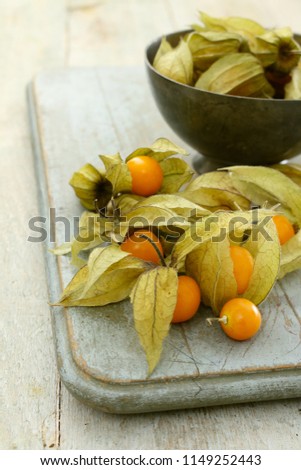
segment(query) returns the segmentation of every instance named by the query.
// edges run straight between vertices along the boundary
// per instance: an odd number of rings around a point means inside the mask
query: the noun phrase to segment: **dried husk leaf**
[[[273,69],[279,72],[288,73],[298,64],[300,56],[290,52],[293,51],[300,50],[299,44],[294,40],[292,31],[287,26],[286,28],[276,29],[265,32],[264,34],[256,37],[249,44],[250,50],[262,63],[263,67],[267,67],[273,65]]]
[[[239,192],[256,204],[263,205],[270,202],[270,205],[281,204],[281,209],[289,219],[300,227],[301,225],[301,188],[289,178],[275,169],[266,167],[256,166],[233,166],[228,169],[234,185]]]
[[[131,211],[139,202],[144,200],[145,198],[142,196],[140,196],[132,194],[123,194],[116,198],[115,197],[115,202],[116,206],[120,211],[122,215],[127,213]]]
[[[221,236],[225,236],[232,229],[231,220],[235,217],[238,221],[235,227],[236,231],[244,232],[246,230],[250,228],[254,216],[251,211],[238,211],[234,213],[224,211],[226,212],[215,213],[206,217],[205,217],[191,225],[191,227],[184,233],[176,244],[172,253],[171,264],[173,266],[178,266],[181,261],[191,252],[200,247],[200,245],[212,240],[216,241],[220,240]]]
[[[215,208],[220,207],[227,208],[231,210],[237,210],[242,209],[246,210],[250,209],[250,201],[239,193],[234,187],[228,173],[224,171],[213,171],[215,172],[210,172],[200,175],[193,180],[187,186],[184,191],[181,192],[181,196],[191,201],[206,207]]]
[[[231,233],[231,240],[241,241],[245,232],[252,229],[254,223],[260,223],[265,217],[275,215],[274,211],[262,209],[247,211],[238,211],[234,212],[226,211],[217,212],[201,219],[193,224],[180,238],[176,244],[172,253],[171,262],[171,266],[178,266],[185,257],[194,250],[198,248],[202,244],[210,240],[217,241]]]
[[[298,64],[301,55],[292,53],[290,52],[297,51],[301,52],[301,47],[299,43],[294,39],[292,29],[289,27],[275,29],[274,31],[279,40],[278,51],[278,55],[276,63],[273,67],[276,70],[285,73],[290,73]]]
[[[252,39],[249,43],[250,50],[260,61],[263,67],[266,68],[272,64],[276,63],[278,54],[278,44],[279,42],[276,34],[271,31],[267,31],[262,35],[257,36]]]
[[[72,187],[76,195],[80,200],[81,203],[86,209],[91,210],[95,209],[95,199],[98,199],[98,205],[100,208],[105,207],[112,197],[112,186],[106,177],[91,164],[86,164],[80,169],[74,173],[69,183]]]
[[[297,67],[296,67],[292,70],[291,75],[291,80],[289,83],[285,85],[285,94],[284,98],[288,100],[300,100],[301,98],[301,68]]]
[[[189,227],[190,225],[189,221],[185,217],[178,215],[176,211],[163,207],[164,205],[157,204],[149,205],[147,203],[135,208],[123,216],[119,223],[119,232],[121,237],[124,237],[128,233],[129,228],[136,229],[151,227],[155,227],[159,228],[171,225],[185,229]]]
[[[227,171],[222,171],[218,170],[220,171],[215,171],[203,173],[204,174],[199,175],[190,182],[185,188],[190,191],[204,187],[220,189],[224,189],[228,191],[237,192],[233,186],[229,175]]]
[[[178,154],[183,155],[188,155],[188,152],[186,150],[170,141],[168,138],[160,138],[156,139],[154,143],[149,147],[142,147],[137,149],[129,155],[127,157],[125,161],[127,162],[131,159],[137,156],[148,156],[152,158],[161,163],[167,158],[174,155]]]
[[[125,267],[105,272],[102,276],[98,283],[97,295],[86,299],[84,298],[80,299],[77,305],[90,307],[97,306],[101,306],[121,301],[128,298],[138,278],[146,270],[143,267],[135,266],[139,261],[131,259],[130,263],[133,263],[133,267],[128,265]]]
[[[79,223],[79,232],[77,236],[72,240],[71,245],[71,263],[78,267],[82,267],[87,262],[78,256],[80,252],[90,250],[106,241],[107,242],[106,231],[110,231],[113,223],[106,219],[99,216],[99,214],[87,211],[84,211],[81,216]]]
[[[225,31],[238,33],[247,39],[253,38],[253,36],[264,34],[266,30],[258,23],[252,20],[246,18],[238,17],[224,17],[218,18],[209,16],[203,12],[200,12],[200,19],[207,29],[218,31]]]
[[[261,97],[268,98],[273,96],[275,92],[273,88],[265,78],[264,70],[258,59],[251,54],[247,53],[236,53],[229,54],[216,61],[207,71],[203,73],[194,87],[207,91],[238,96],[257,97]]]
[[[156,65],[153,63],[154,67],[158,72],[167,77],[178,82],[189,85],[192,83],[193,75],[193,61],[191,53],[187,43],[181,40],[179,44],[172,50],[167,52],[156,60]]]
[[[246,298],[253,302],[256,305],[260,304],[268,295],[277,280],[280,264],[280,255],[281,253],[277,230],[271,217],[267,215],[266,223],[262,223],[263,231],[259,230],[256,226],[252,229],[250,237],[243,246],[250,252],[254,259],[254,268],[247,290],[243,293],[242,297]]]
[[[79,241],[76,237],[71,243],[71,264],[79,268],[86,264],[86,259],[79,256],[80,252],[87,252],[92,250],[102,244],[107,242],[109,238],[99,235],[92,235],[91,233],[91,238],[87,238],[86,240],[80,239]]]
[[[73,306],[77,305],[77,300],[79,299],[86,282],[88,274],[88,269],[86,265],[85,265],[76,273],[64,290],[59,301],[53,305],[68,306]]]
[[[99,288],[95,296],[87,298],[78,298],[78,295],[81,295],[81,291],[74,286],[78,278],[74,278],[70,291],[75,290],[75,292],[71,292],[70,296],[66,296],[57,304],[66,307],[98,307],[119,302],[129,297],[131,291],[137,279],[143,271],[143,269],[134,267],[132,268],[127,267],[122,269],[116,269],[116,272],[110,271],[104,273],[99,281]],[[84,267],[77,273],[79,273],[86,267]]]
[[[225,303],[236,296],[237,292],[237,286],[233,270],[233,263],[230,254],[230,245],[228,237],[226,237],[217,242],[210,240],[202,244],[195,250],[187,256],[185,265],[187,273],[197,280],[202,294],[202,300],[204,304],[211,307],[214,313],[218,314]]]
[[[183,231],[182,229],[176,227],[168,226],[169,227],[164,227],[160,229],[160,240],[164,253],[164,258],[167,265],[171,264],[170,263],[170,256],[175,244],[181,235],[182,235]],[[180,268],[178,266],[178,271],[181,272]],[[185,272],[184,265],[182,271]]]
[[[209,210],[205,209],[198,205],[183,198],[179,195],[165,194],[158,194],[147,198],[137,204],[135,208],[140,208],[153,206],[157,208],[171,210],[177,215],[179,215],[189,219],[189,218],[206,216],[210,214]]]
[[[273,168],[279,171],[288,177],[298,185],[301,186],[301,165],[299,164],[276,164],[272,166],[274,167]]]
[[[123,162],[120,153],[117,153],[112,155],[100,154],[99,157],[104,165],[106,171],[110,169],[111,167]]]
[[[182,159],[173,157],[166,159],[160,163],[161,168],[164,176],[162,185],[160,189],[160,193],[174,193],[180,190],[180,188],[192,178],[193,172],[190,166]]]
[[[132,186],[132,178],[129,170],[127,166],[121,157],[119,153],[112,155],[99,155],[99,157],[102,161],[105,167],[106,171],[106,179],[111,182],[112,188],[112,192],[114,196],[121,193],[131,192]]]
[[[87,282],[81,296],[81,300],[85,300],[85,305],[93,303],[98,306],[100,301],[116,302],[124,299],[129,296],[132,288],[138,277],[144,272],[152,268],[152,264],[125,253],[127,255],[117,261],[117,257],[115,257],[116,262],[112,262],[104,271],[102,260],[100,257],[96,257],[88,265],[88,275]],[[98,271],[100,272],[98,277]]]
[[[139,336],[140,342],[145,352],[148,364],[148,374],[151,374],[158,362],[162,353],[163,342],[169,331],[170,325],[177,300],[177,294],[178,284],[177,271],[171,268],[161,267],[143,273],[138,279],[131,293],[130,298],[133,305],[133,309],[135,325],[136,330]]]
[[[161,41],[160,46],[155,56],[153,63],[154,68],[156,68],[158,63],[162,56],[163,56],[168,52],[172,51],[172,49],[173,49],[171,45],[166,39],[166,37],[163,37]]]
[[[72,306],[101,306],[121,301],[128,297],[137,279],[145,270],[149,269],[152,265],[130,255],[128,255],[123,258],[108,266],[106,270],[103,269],[101,261],[99,259],[92,265],[93,269],[93,275],[94,283],[90,283],[91,277],[88,266],[85,266],[78,271],[65,289],[60,300],[56,305],[61,305],[65,307]],[[91,285],[87,291],[87,282]],[[97,277],[97,267],[99,270],[99,277]]]
[[[192,54],[194,66],[201,71],[205,71],[217,60],[227,54],[237,52],[239,51],[242,41],[242,37],[234,33],[210,31],[204,32],[191,32],[185,39],[189,47]]]
[[[219,240],[215,241],[215,237],[202,244],[188,255],[186,259],[186,271],[192,275],[199,283],[201,289],[203,301],[206,305],[211,306],[214,312],[218,314],[225,303],[232,298],[238,297],[237,290],[237,284],[234,275],[233,268],[233,264],[230,253],[230,240],[232,244],[241,238],[230,232],[227,235],[221,231],[221,236]],[[254,269],[247,290],[241,295],[257,305],[263,301],[267,296],[276,282],[279,270],[280,260],[280,247],[277,232],[274,224],[271,215],[267,215],[258,225],[254,224],[248,224],[248,229],[249,239],[244,243],[239,245],[244,246],[252,255],[254,259]],[[242,227],[244,231],[246,227]]]
[[[57,256],[66,255],[70,253],[71,252],[71,248],[72,242],[64,242],[64,243],[52,249],[49,249],[50,252]]]
[[[88,276],[85,287],[82,293],[82,297],[85,297],[88,292],[93,288],[102,274],[116,263],[129,256],[129,254],[121,250],[119,245],[108,245],[108,246],[96,248],[91,253],[87,264],[88,268]]]
[[[128,167],[125,163],[119,163],[111,167],[107,170],[106,175],[107,179],[111,182],[113,189],[113,195],[116,195],[120,193],[126,192],[130,192],[132,189],[132,179],[131,174]]]
[[[281,252],[280,269],[279,273],[278,278],[281,279],[287,274],[297,270],[301,268],[301,231],[299,230],[296,235],[289,240],[283,245],[281,247]]]
[[[223,189],[202,187],[191,191],[189,190],[185,190],[180,193],[182,197],[203,207],[213,211],[217,210],[220,208],[223,210],[233,210],[246,209],[246,210],[250,208],[250,202],[244,197],[234,192],[227,191]]]

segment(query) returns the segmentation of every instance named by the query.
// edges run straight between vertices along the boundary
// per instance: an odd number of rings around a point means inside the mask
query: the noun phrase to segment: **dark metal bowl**
[[[188,144],[202,155],[213,161],[225,164],[269,165],[295,156],[301,152],[301,100],[285,100],[238,97],[203,91],[177,82],[162,75],[153,68],[152,63],[161,41],[160,37],[146,48],[146,65],[151,89],[157,105],[163,117],[173,130]],[[179,42],[179,38],[188,31],[181,31],[166,35],[167,40],[174,46]]]

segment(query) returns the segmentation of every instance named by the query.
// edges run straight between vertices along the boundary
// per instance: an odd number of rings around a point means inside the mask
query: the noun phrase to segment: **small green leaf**
[[[148,364],[148,373],[151,374],[160,359],[163,342],[168,333],[175,308],[177,300],[177,291],[178,287],[177,272],[173,268],[158,267],[142,274],[137,281],[130,296],[133,308],[135,327],[140,339],[141,344],[145,352]]]

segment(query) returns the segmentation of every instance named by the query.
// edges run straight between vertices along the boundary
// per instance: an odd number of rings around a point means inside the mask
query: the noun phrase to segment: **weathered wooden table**
[[[29,233],[28,220],[39,213],[33,161],[24,92],[25,86],[36,72],[44,68],[63,66],[143,65],[143,50],[146,43],[159,34],[184,27],[194,20],[199,1],[125,1],[120,0],[86,1],[11,1],[2,2],[0,57],[5,61],[1,68],[2,101],[0,109],[1,194],[2,210],[0,214],[2,231],[1,312],[2,337],[0,344],[2,369],[0,395],[0,448],[125,449],[178,448],[183,449],[212,448],[259,448],[300,449],[301,417],[301,400],[297,399],[242,405],[236,405],[130,416],[110,415],[95,411],[79,403],[62,386],[56,371],[49,314],[47,289],[41,245],[26,242]],[[300,5],[298,0],[287,1],[284,9],[279,0],[263,4],[259,1],[242,2],[221,0],[213,5],[208,1],[202,2],[202,8],[215,15],[238,14],[250,16],[266,24],[290,24],[297,30]],[[128,146],[132,145],[129,133]]]

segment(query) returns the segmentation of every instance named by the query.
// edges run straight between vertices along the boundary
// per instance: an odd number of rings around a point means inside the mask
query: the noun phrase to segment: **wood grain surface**
[[[194,21],[197,9],[202,9],[214,15],[247,15],[269,26],[289,24],[298,32],[301,5],[299,0],[268,0],[264,2],[257,0],[221,0],[217,1],[171,0],[68,0],[1,0],[0,57],[1,66],[0,149],[1,236],[1,331],[0,448],[11,449],[59,448],[64,449],[132,449],[177,448],[181,449],[216,448],[300,449],[301,428],[301,399],[263,403],[215,407],[196,410],[121,417],[97,412],[79,403],[61,385],[56,372],[47,298],[47,289],[41,245],[27,243],[29,218],[39,213],[25,97],[25,87],[35,74],[43,69],[61,66],[143,65],[142,54],[146,43],[162,33],[182,28]],[[295,296],[299,294],[298,290],[290,288],[289,295]]]

